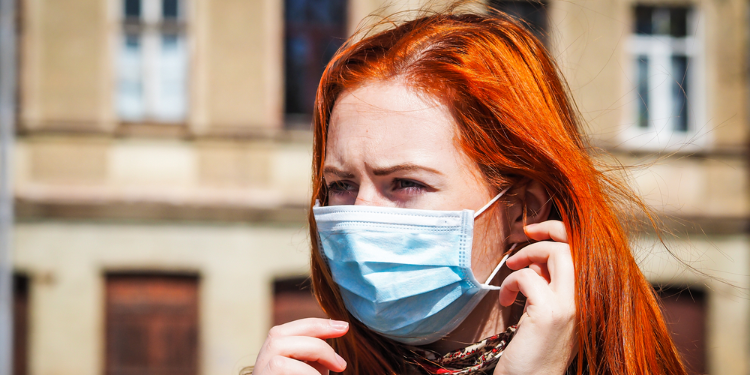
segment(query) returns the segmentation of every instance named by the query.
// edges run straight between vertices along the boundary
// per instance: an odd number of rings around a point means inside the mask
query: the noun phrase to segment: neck
[[[500,306],[498,291],[490,291],[463,322],[451,333],[437,342],[428,345],[424,348],[443,354],[462,348],[488,337],[504,332],[507,326],[517,323],[523,313],[524,303],[516,303],[508,307]],[[492,281],[492,285],[499,285],[512,271],[505,266]]]
[[[467,346],[483,339],[504,331],[507,324],[506,323],[510,317],[510,309],[502,307],[499,303],[498,291],[490,291],[480,303],[476,307],[463,323],[447,336],[436,342],[427,346],[426,348],[441,354],[441,355]]]

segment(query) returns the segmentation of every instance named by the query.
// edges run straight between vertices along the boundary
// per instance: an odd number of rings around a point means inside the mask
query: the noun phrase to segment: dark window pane
[[[124,10],[125,18],[141,18],[141,0],[125,0],[124,5]]]
[[[689,7],[673,7],[659,6],[659,7],[639,5],[635,7],[635,32],[638,34],[649,34],[670,35],[674,37],[683,37],[687,36],[687,20],[689,11]]]
[[[291,278],[289,279],[280,279],[274,281],[274,290],[273,325],[283,324],[298,319],[313,317],[325,318],[327,317],[320,307],[313,295],[309,278]]]
[[[637,84],[638,100],[638,126],[641,128],[645,128],[649,127],[649,114],[648,110],[649,102],[649,62],[647,56],[638,56],[637,61],[637,76],[638,80]]]
[[[285,113],[290,117],[304,117],[308,119],[312,112],[315,93],[324,68],[335,52],[342,44],[346,36],[346,14],[347,4],[346,0],[284,0],[285,32]]]
[[[672,113],[674,126],[674,130],[684,132],[688,131],[688,103],[687,98],[688,86],[688,78],[687,74],[688,60],[686,56],[672,56],[672,102],[673,106]]]
[[[178,0],[162,0],[162,15],[164,19],[174,19],[178,18],[179,12],[178,5]]]
[[[670,9],[670,35],[674,37],[683,37],[687,36],[687,21],[688,9],[684,7],[675,7]]]
[[[285,0],[285,21],[288,23],[298,23],[337,27],[346,19],[346,1],[342,0]]]
[[[524,26],[528,27],[533,34],[541,41],[546,44],[547,42],[548,27],[547,2],[533,1],[511,0],[491,0],[488,5],[494,9],[498,10],[525,22]]]
[[[654,8],[651,6],[647,6],[639,5],[635,7],[635,32],[638,34],[653,34],[652,19]]]
[[[658,289],[658,293],[661,300],[661,305],[667,325],[681,358],[688,368],[688,374],[706,374],[706,322],[707,300],[705,293],[697,290],[682,288],[669,287]]]

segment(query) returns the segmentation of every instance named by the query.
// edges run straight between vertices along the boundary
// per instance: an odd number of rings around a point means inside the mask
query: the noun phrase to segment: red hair
[[[544,186],[567,229],[575,267],[579,354],[570,368],[577,373],[608,374],[686,374],[665,324],[653,288],[640,271],[630,251],[627,233],[617,214],[621,202],[628,201],[644,207],[624,186],[603,173],[591,158],[576,110],[561,76],[544,46],[527,31],[503,14],[458,14],[450,12],[419,18],[357,41],[351,40],[340,49],[323,74],[316,96],[314,118],[313,192],[311,206],[317,198],[325,202],[327,193],[322,177],[329,119],[336,99],[342,92],[372,82],[398,79],[418,91],[436,98],[451,109],[457,128],[456,145],[477,164],[488,183],[499,190],[523,179],[533,179]],[[404,359],[399,356],[398,345],[372,332],[349,314],[318,248],[317,241],[312,241],[311,267],[314,294],[330,318],[351,322],[351,330],[345,337],[331,340],[333,346],[349,363],[345,374],[395,374],[403,371]],[[309,218],[311,238],[318,238],[314,218],[310,212]]]

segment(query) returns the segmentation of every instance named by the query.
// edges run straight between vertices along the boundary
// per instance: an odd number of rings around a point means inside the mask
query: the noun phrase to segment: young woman
[[[628,236],[617,215],[625,199],[638,204],[628,191],[599,170],[590,156],[575,109],[552,59],[540,42],[506,16],[449,12],[416,19],[343,46],[327,67],[317,93],[314,117],[313,191],[309,221],[312,241],[311,265],[314,293],[331,320],[305,319],[272,328],[257,360],[253,374],[325,374],[331,371],[352,374],[564,374],[686,374],[664,323],[653,289],[641,273],[629,249]]]

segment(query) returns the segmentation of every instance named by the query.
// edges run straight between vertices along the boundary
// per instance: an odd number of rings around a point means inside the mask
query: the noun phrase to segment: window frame
[[[625,69],[626,104],[623,106],[622,127],[620,134],[620,146],[626,149],[641,151],[695,151],[704,149],[711,141],[706,114],[707,104],[705,92],[706,85],[705,54],[705,22],[699,6],[691,2],[671,4],[665,6],[686,6],[687,10],[687,36],[680,38],[657,34],[637,34],[635,28],[635,7],[639,5],[660,7],[664,5],[635,2],[630,5],[631,29],[624,51]],[[675,56],[684,56],[688,57],[687,68],[687,88],[688,114],[686,131],[675,130],[672,121],[654,121],[653,116],[649,116],[649,127],[643,127],[639,125],[638,111],[641,100],[638,90],[638,58],[645,55],[650,57],[656,57],[658,61],[671,63],[671,58]],[[649,102],[646,109],[651,113],[651,108],[656,108],[655,115],[671,117],[671,101],[664,100],[665,94],[670,92],[673,81],[654,82],[654,79],[649,79]],[[649,62],[649,77],[659,76],[654,73],[658,65]],[[668,46],[669,53],[664,53],[664,46]],[[660,106],[654,102],[665,103]]]
[[[112,104],[114,120],[118,125],[117,134],[132,134],[182,136],[186,135],[185,129],[191,115],[190,106],[192,97],[191,74],[194,62],[191,31],[190,26],[193,17],[192,0],[179,0],[179,13],[176,21],[169,20],[165,21],[162,17],[162,0],[141,0],[141,16],[139,20],[128,19],[125,14],[125,0],[109,0],[113,16],[114,32],[112,51],[113,82],[112,89]],[[161,78],[158,72],[160,63],[162,37],[168,33],[180,35],[184,50],[184,84],[183,112],[179,118],[170,119],[159,116],[158,101]],[[140,35],[141,50],[140,65],[144,71],[140,74],[143,87],[143,115],[139,118],[129,118],[122,116],[119,107],[119,89],[121,73],[121,56],[126,37],[133,34]]]

